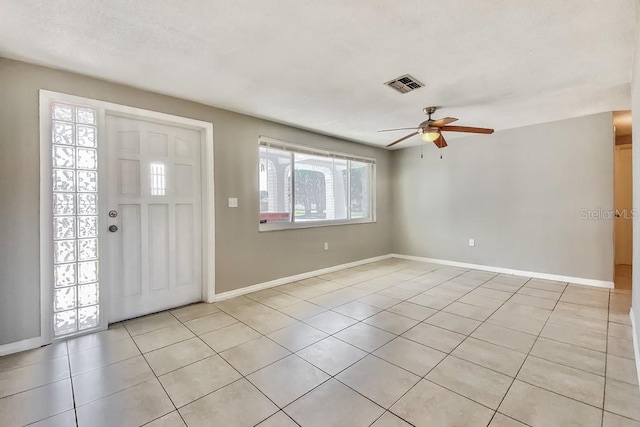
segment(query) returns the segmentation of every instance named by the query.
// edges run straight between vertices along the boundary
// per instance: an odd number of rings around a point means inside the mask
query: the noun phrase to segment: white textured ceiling
[[[424,119],[422,108],[429,105],[444,106],[434,117],[455,116],[461,120],[456,124],[504,129],[601,112],[630,109],[629,83],[634,39],[635,0],[380,0],[358,1],[332,0],[281,0],[259,1],[237,0],[0,0],[0,56],[55,67],[184,98],[365,143],[383,145],[404,134],[377,134],[381,128],[414,126]],[[398,94],[382,83],[406,73],[412,74],[427,86],[409,94]],[[402,147],[420,141],[417,137]]]

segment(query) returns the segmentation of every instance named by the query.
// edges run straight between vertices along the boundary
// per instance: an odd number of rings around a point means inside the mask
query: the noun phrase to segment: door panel
[[[193,273],[194,269],[193,262],[194,256],[193,249],[196,245],[194,241],[193,230],[193,206],[186,204],[177,204],[176,210],[176,286],[187,286],[193,282]]]
[[[141,291],[141,250],[140,246],[141,242],[140,223],[140,207],[135,205],[119,205],[118,208],[120,218],[119,242],[120,240],[119,253],[119,264],[122,287],[122,295],[126,296],[139,295]]]
[[[181,196],[185,196],[189,197],[193,195],[193,185],[192,181],[193,173],[193,169],[191,165],[175,164],[175,183],[176,195]]]
[[[169,288],[169,244],[168,229],[169,225],[167,205],[149,205],[149,218],[148,222],[149,228],[149,262],[148,266],[151,291],[163,290]]]
[[[117,218],[107,218],[108,224],[117,226],[118,230],[108,234],[109,255],[108,262],[109,321],[113,322],[170,308],[201,300],[202,291],[201,254],[201,182],[200,167],[201,141],[199,132],[182,128],[111,116],[107,116],[108,175],[116,179],[108,179],[108,210],[118,210]]]
[[[140,169],[139,160],[123,159],[118,159],[119,167],[119,177],[118,175],[119,193],[120,196],[127,196],[138,197],[140,190]]]

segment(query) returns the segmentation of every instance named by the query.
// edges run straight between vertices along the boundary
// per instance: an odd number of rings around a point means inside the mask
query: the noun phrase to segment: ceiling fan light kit
[[[387,145],[388,148],[416,135],[420,134],[422,140],[426,142],[433,142],[439,148],[443,148],[448,145],[442,133],[444,131],[471,133],[484,134],[492,134],[494,129],[462,126],[447,126],[459,119],[448,117],[440,119],[434,120],[430,117],[436,111],[437,107],[424,107],[423,112],[428,115],[428,119],[424,121],[414,128],[407,128],[387,129],[379,131],[380,132],[415,129],[417,130]]]
[[[426,132],[422,131],[421,139],[426,142],[433,142],[442,136],[438,128],[428,128]]]

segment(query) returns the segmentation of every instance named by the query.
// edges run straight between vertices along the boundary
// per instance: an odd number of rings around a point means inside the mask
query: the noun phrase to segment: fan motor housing
[[[429,107],[425,107],[423,110],[424,113],[430,116],[430,115],[434,114],[437,109],[437,107],[433,106]]]
[[[433,120],[427,120],[420,123],[418,127],[422,130],[425,130],[429,128],[433,122]]]

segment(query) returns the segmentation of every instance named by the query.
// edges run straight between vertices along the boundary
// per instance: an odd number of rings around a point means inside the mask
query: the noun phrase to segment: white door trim
[[[640,350],[638,340],[638,330],[635,319],[633,307],[632,306],[629,313],[632,329],[632,340],[634,352],[634,359],[636,366],[636,375],[640,381]]]
[[[106,128],[105,118],[106,114],[143,120],[197,130],[201,133],[202,149],[201,164],[202,220],[202,301],[213,302],[215,297],[215,229],[213,123],[88,98],[41,89],[39,93],[40,129],[40,302],[41,327],[40,336],[29,339],[30,349],[52,342],[52,273],[51,269],[52,261],[53,232],[52,227],[51,157],[50,138],[50,105],[52,101],[57,101],[93,107],[99,111],[97,127],[99,141],[104,139]],[[105,330],[108,325],[106,319],[108,299],[102,286],[100,298],[101,312],[100,328]],[[100,224],[102,235],[106,235],[106,224]],[[107,254],[101,243],[101,259]],[[101,188],[99,197],[105,201],[104,194]],[[100,280],[104,283],[104,277],[101,272]]]
[[[44,342],[41,336],[36,337],[23,340],[0,345],[0,356],[10,355],[11,354],[33,349],[43,346],[48,343]]]

